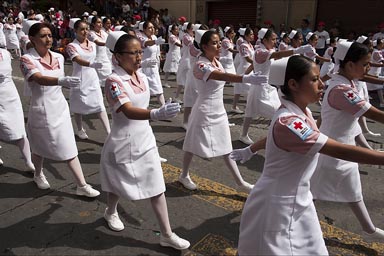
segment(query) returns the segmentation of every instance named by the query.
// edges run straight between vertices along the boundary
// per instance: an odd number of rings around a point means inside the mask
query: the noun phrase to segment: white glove
[[[303,45],[305,46],[301,46],[297,48],[293,49],[293,53],[296,54],[302,54],[312,52],[313,50],[311,45]]]
[[[230,158],[235,161],[239,161],[240,159],[240,163],[244,163],[250,159],[253,155],[257,154],[257,150],[254,154],[251,150],[251,146],[248,146],[248,147],[240,149],[233,150],[230,154]]]
[[[168,102],[158,109],[152,109],[150,112],[150,116],[152,120],[162,120],[169,119],[175,117],[180,110],[181,107],[179,103],[171,103],[171,99],[170,98]]]
[[[102,68],[103,64],[104,63],[98,62],[93,62],[89,64],[89,67],[96,69],[98,69]]]
[[[62,77],[58,78],[58,85],[63,86],[69,88],[73,87],[77,87],[79,86],[81,82],[80,78],[71,76],[64,76],[66,77]]]
[[[261,75],[261,73],[260,71],[256,73],[250,72],[252,73],[243,75],[242,81],[243,83],[258,84],[267,83],[268,79],[269,78],[265,75]]]
[[[164,39],[161,37],[160,37],[156,39],[155,42],[156,45],[164,44],[165,43],[165,39]]]
[[[144,68],[152,68],[157,66],[158,61],[155,59],[145,59],[147,60],[143,60],[141,64],[141,67]]]

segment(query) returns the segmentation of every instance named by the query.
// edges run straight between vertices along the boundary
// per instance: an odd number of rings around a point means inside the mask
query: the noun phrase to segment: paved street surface
[[[163,166],[167,189],[166,193],[171,224],[175,232],[191,242],[191,249],[181,252],[160,246],[158,226],[148,200],[134,202],[122,200],[118,209],[120,216],[126,227],[122,232],[112,232],[107,226],[103,218],[106,201],[105,192],[95,200],[76,196],[74,181],[65,163],[45,160],[46,176],[51,185],[51,190],[39,190],[33,182],[31,174],[24,171],[24,163],[16,146],[1,142],[0,156],[4,162],[0,169],[0,255],[235,255],[236,251],[241,211],[247,195],[237,192],[235,183],[221,158],[210,159],[194,158],[191,167],[192,178],[198,183],[199,190],[195,192],[187,191],[176,181],[182,165],[182,148],[185,132],[181,127],[182,113],[171,121],[151,122],[157,140],[160,155],[169,160]],[[371,241],[363,235],[360,227],[352,212],[346,204],[323,202],[315,202],[329,252],[333,255],[384,255],[384,241]],[[99,176],[100,153],[106,135],[96,114],[84,117],[85,127],[89,136],[88,140],[77,140],[80,161],[87,181],[101,191]],[[372,218],[377,227],[384,228],[384,213],[383,209],[384,181],[383,168],[376,166],[362,165],[360,170],[365,201]],[[248,162],[239,166],[245,180],[254,183],[261,174],[264,161],[264,152],[261,152]],[[234,149],[246,146],[238,141],[243,115],[229,114],[233,144]],[[256,140],[266,135],[269,121],[261,118],[253,120],[249,135]],[[25,115],[28,109],[28,101],[22,94],[23,82],[17,60],[13,61],[14,80],[22,97]],[[373,147],[381,149],[384,139],[383,125],[369,122],[372,131],[383,133],[383,137],[375,138],[368,138]],[[224,97],[227,110],[232,102],[232,87],[226,87]],[[170,84],[174,87],[165,89],[166,98],[173,97],[175,86],[174,79]],[[318,116],[318,105],[311,106],[314,116]],[[71,75],[71,66],[66,64],[66,73]],[[156,100],[152,99],[150,108],[158,106]],[[245,102],[242,101],[240,107],[245,108]]]

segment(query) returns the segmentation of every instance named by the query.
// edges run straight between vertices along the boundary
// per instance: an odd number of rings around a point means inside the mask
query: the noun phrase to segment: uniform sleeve
[[[383,61],[383,57],[381,53],[377,51],[374,51],[372,55],[372,59],[376,62],[380,62]]]
[[[231,44],[229,40],[228,39],[224,39],[222,42],[222,48],[226,50],[230,49],[231,48]]]
[[[195,78],[199,80],[207,81],[210,75],[215,69],[210,65],[206,63],[202,62],[197,62],[194,67],[193,73]]]
[[[141,44],[141,47],[143,48],[147,47],[145,45],[145,42],[149,40],[148,38],[141,35],[139,36],[138,37],[138,38]]]
[[[251,52],[249,48],[244,44],[243,43],[240,47],[240,51],[239,51],[241,56],[244,57],[251,57]]]
[[[66,49],[67,53],[69,56],[71,60],[77,56],[79,56],[79,52],[78,54],[77,50],[73,44],[68,44]]]
[[[272,53],[273,52],[266,49],[258,48],[255,52],[255,59],[256,63],[261,64],[268,60],[270,57]]]
[[[331,56],[333,55],[333,48],[329,47],[331,48],[328,48],[327,53],[330,57]]]
[[[174,44],[177,42],[178,42],[178,38],[177,37],[173,35],[173,37],[172,35],[169,39],[169,43]]]
[[[188,46],[192,44],[193,42],[193,38],[189,36],[184,36],[183,38],[183,42],[184,46]]]
[[[96,34],[92,31],[91,33],[90,31],[88,38],[91,42],[95,42],[98,38]]]
[[[24,76],[26,80],[30,80],[28,79],[34,74],[40,72],[34,62],[29,58],[25,56],[22,56],[20,59],[20,65],[21,71]]]
[[[311,52],[306,52],[304,55],[309,58],[312,59],[316,57],[317,55],[317,54],[314,48],[313,47]]]
[[[131,102],[128,94],[124,88],[123,84],[122,84],[121,80],[117,79],[112,76],[112,77],[107,78],[106,82],[105,83],[105,93],[107,101],[109,105],[115,112],[119,112],[119,108],[123,105],[128,102]]]
[[[300,117],[296,116],[287,116],[278,118],[273,127],[273,138],[275,143],[277,147],[285,151],[298,153],[303,155],[312,156],[319,152],[326,142],[328,137],[321,133],[317,129],[313,129],[304,121]]]
[[[338,110],[347,112],[355,117],[359,117],[363,115],[371,106],[371,104],[360,97],[359,98],[358,92],[354,90],[350,87],[340,85],[332,88],[328,95],[328,102],[330,106]]]

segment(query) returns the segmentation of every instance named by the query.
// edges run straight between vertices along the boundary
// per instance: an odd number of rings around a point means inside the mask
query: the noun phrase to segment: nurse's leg
[[[361,132],[359,135],[355,137],[356,144],[362,147],[363,147],[373,150],[373,149],[368,143],[365,137]]]
[[[189,117],[191,113],[192,107],[184,107],[183,123],[183,126],[186,128],[188,124]]]
[[[379,133],[373,133],[373,132],[369,130],[366,120],[366,117],[362,116],[358,119],[358,121],[363,133],[365,133],[375,137],[381,136],[381,134]]]
[[[229,157],[229,154],[223,156],[225,163],[233,176],[237,185],[240,186],[240,189],[245,191],[248,192],[253,188],[253,185],[249,184],[248,182],[244,181],[241,175],[236,162]]]
[[[32,161],[35,168],[35,176],[41,176],[39,175],[43,174],[43,164],[44,158],[36,154],[32,153]]]
[[[165,103],[165,101],[164,94],[157,94],[156,96],[158,101],[161,105],[162,107]]]
[[[182,171],[178,179],[179,182],[187,189],[191,190],[195,190],[197,189],[197,185],[192,181],[189,175],[189,167],[193,157],[193,154],[190,152],[184,152],[183,165]]]
[[[106,213],[110,215],[111,215],[117,212],[117,208],[119,200],[119,196],[113,193],[109,192],[107,194],[107,206]]]
[[[99,118],[101,121],[104,128],[108,135],[110,132],[110,125],[107,113],[105,112],[107,111],[103,111],[98,113]]]
[[[169,220],[168,213],[167,205],[164,193],[161,194],[150,198],[151,204],[154,211],[157,219],[159,223],[161,233],[166,236],[168,237],[172,234],[172,230],[170,226]]]
[[[70,170],[74,176],[77,186],[81,187],[86,185],[87,184],[85,180],[81,166],[81,165],[77,156],[74,158],[66,161]]]
[[[235,110],[237,107],[238,102],[240,98],[240,94],[234,94],[233,102],[232,106],[232,110]]]
[[[14,142],[19,148],[22,155],[24,159],[27,170],[27,171],[31,171],[34,172],[35,170],[35,168],[32,162],[30,146],[28,138],[25,135],[23,138],[18,140]]]
[[[117,231],[121,231],[124,229],[124,225],[122,221],[120,219],[117,211],[117,207],[119,199],[119,196],[113,193],[109,192],[107,194],[107,208],[105,209],[104,218],[107,221],[108,225],[112,230]]]
[[[350,207],[360,223],[361,226],[364,231],[370,234],[374,232],[375,232],[376,229],[370,217],[364,202],[362,199],[361,201],[357,202],[352,202],[348,203]]]
[[[83,130],[82,117],[82,115],[80,114],[74,113],[74,116],[75,122],[77,126],[78,131],[79,131]]]

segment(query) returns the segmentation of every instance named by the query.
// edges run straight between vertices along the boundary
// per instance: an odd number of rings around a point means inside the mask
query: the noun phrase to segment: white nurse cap
[[[227,26],[224,28],[224,32],[227,33],[227,31],[232,27]]]
[[[372,40],[374,41],[371,41],[373,47],[376,47],[377,45],[377,40]]]
[[[169,25],[168,28],[168,32],[171,32],[173,25]]]
[[[199,44],[200,44],[202,36],[205,35],[203,34],[209,30],[198,30],[195,32],[195,36],[194,40]]]
[[[306,35],[306,39],[307,41],[312,37],[313,33],[311,32],[310,32]]]
[[[106,47],[112,51],[114,51],[114,50],[116,43],[120,37],[126,34],[124,31],[113,31],[109,33],[106,42]]]
[[[285,57],[272,62],[270,66],[269,79],[269,84],[280,87],[280,86],[284,86],[287,63],[290,57]]]
[[[182,29],[183,31],[186,30],[189,23],[190,22],[184,22],[184,25],[183,23]]]
[[[193,27],[193,31],[197,31],[201,26],[203,24],[194,24]]]
[[[356,42],[361,43],[363,43],[367,38],[368,37],[361,35],[363,36],[359,36],[357,40],[356,41]]]
[[[280,35],[280,38],[283,38],[284,37],[286,33],[284,32],[283,31]]]
[[[267,32],[269,30],[266,28],[261,28],[258,32],[258,39],[262,40]]]
[[[38,14],[36,15],[35,16],[35,20],[43,22],[41,21],[44,21],[44,16],[42,14]]]
[[[24,19],[23,24],[22,30],[27,36],[29,32],[29,30],[33,24],[34,25],[36,23],[40,23],[39,21],[33,20],[25,20]]]
[[[352,44],[352,42],[348,42],[342,41],[343,42],[338,42],[336,48],[337,46],[337,48],[334,54],[334,58],[340,60],[344,60],[345,57],[349,49]]]
[[[241,36],[244,36],[245,34],[246,28],[240,28],[238,31]]]
[[[90,15],[89,17],[88,15],[87,21],[90,25],[92,22],[92,20],[94,16]]]
[[[114,31],[120,31],[123,26],[124,25],[119,25],[114,27]]]
[[[141,31],[143,31],[144,20],[142,23],[141,21],[138,25],[138,29]]]
[[[295,36],[297,32],[296,30],[291,30],[291,31],[288,37],[291,39],[293,39],[294,35]]]
[[[79,18],[71,18],[69,23],[69,27],[73,29],[74,29],[74,24],[79,20],[81,19]]]

